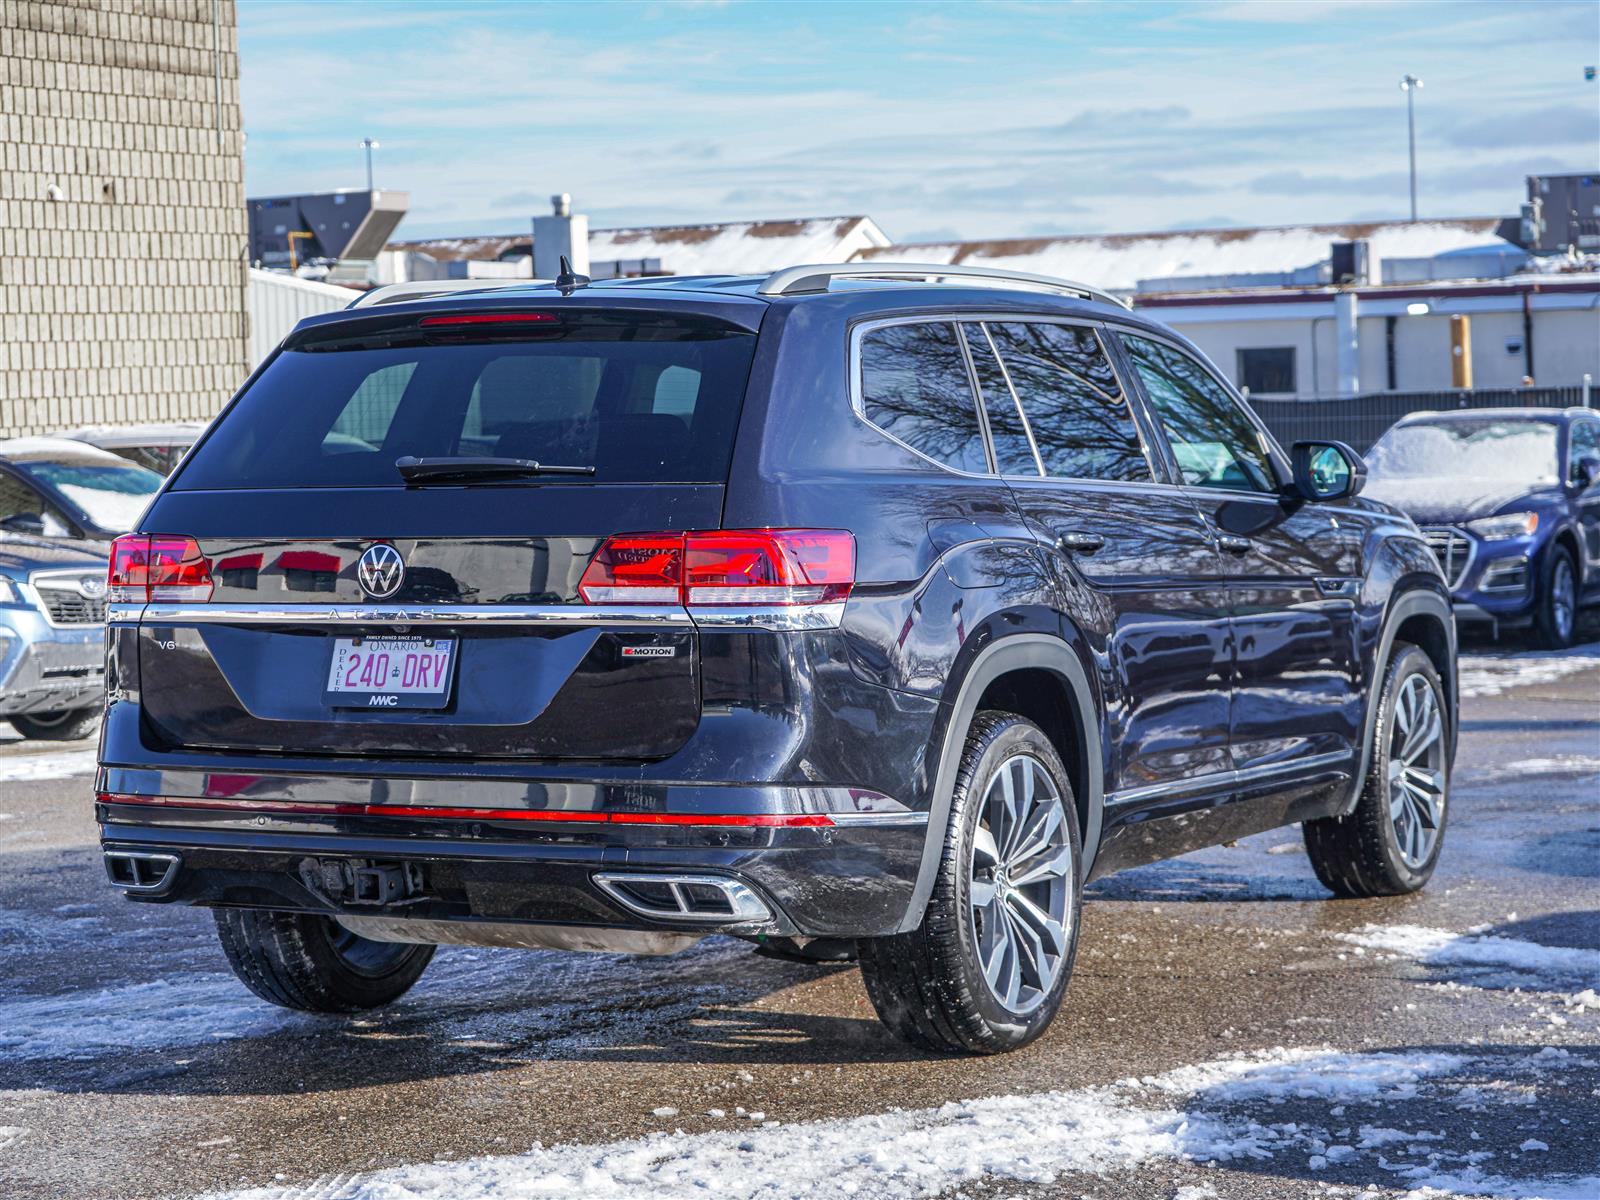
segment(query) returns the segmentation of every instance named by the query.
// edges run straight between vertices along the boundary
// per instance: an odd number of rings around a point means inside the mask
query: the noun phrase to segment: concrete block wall
[[[232,0],[0,0],[0,437],[33,434],[84,424],[210,418],[246,375],[246,233],[236,16]]]

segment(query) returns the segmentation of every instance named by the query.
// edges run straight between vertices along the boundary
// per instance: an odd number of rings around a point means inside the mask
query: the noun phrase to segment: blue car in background
[[[162,476],[113,454],[78,442],[41,437],[0,442],[0,715],[26,738],[73,740],[92,733],[103,708],[106,562],[109,539],[133,526],[160,485]]]
[[[1600,414],[1588,409],[1506,409],[1413,413],[1392,426],[1366,456],[1369,473],[1365,494],[1404,511],[1422,528],[1450,584],[1458,620],[1511,628],[1530,627],[1537,642],[1548,649],[1572,644],[1581,607],[1600,600]]]

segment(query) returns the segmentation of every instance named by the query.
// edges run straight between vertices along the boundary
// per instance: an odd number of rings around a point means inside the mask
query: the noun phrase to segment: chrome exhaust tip
[[[180,855],[163,852],[112,851],[104,852],[104,864],[110,882],[128,894],[159,895],[170,889],[175,880],[182,861]]]
[[[712,875],[673,875],[642,873],[600,873],[593,876],[595,882],[607,895],[632,912],[652,919],[679,922],[688,921],[726,924],[770,921],[774,914],[755,891],[739,881]]]

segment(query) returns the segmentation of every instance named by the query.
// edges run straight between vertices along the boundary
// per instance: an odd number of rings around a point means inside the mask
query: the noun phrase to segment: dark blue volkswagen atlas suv
[[[109,877],[135,900],[212,906],[226,955],[247,988],[289,1008],[338,1013],[390,1002],[417,980],[440,942],[666,953],[718,932],[815,959],[858,955],[871,1001],[894,1033],[929,1049],[991,1053],[1028,1043],[1053,1019],[1072,970],[1084,883],[1108,872],[1298,821],[1319,878],[1337,895],[1395,894],[1422,887],[1440,854],[1456,730],[1454,623],[1439,564],[1410,520],[1359,496],[1364,465],[1342,445],[1301,443],[1289,457],[1193,346],[1093,289],[1034,276],[879,264],[791,268],[770,276],[445,288],[403,284],[298,325],[177,468],[136,533],[115,544],[98,815]]]

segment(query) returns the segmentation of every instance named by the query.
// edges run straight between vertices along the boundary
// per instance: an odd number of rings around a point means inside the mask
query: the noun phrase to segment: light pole
[[[1416,148],[1414,118],[1414,93],[1422,88],[1424,82],[1414,75],[1405,74],[1399,84],[1400,89],[1406,93],[1408,116],[1409,171],[1410,195],[1410,219],[1414,223],[1417,219]]]
[[[373,150],[378,149],[378,138],[362,138],[362,149],[366,151],[366,190],[373,191]],[[1412,198],[1411,206],[1416,209],[1416,198]],[[1416,219],[1416,213],[1412,213],[1410,219]],[[1409,74],[1405,78],[1411,78]]]

